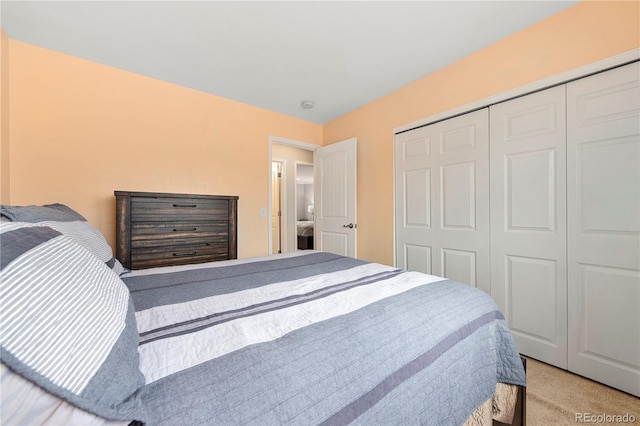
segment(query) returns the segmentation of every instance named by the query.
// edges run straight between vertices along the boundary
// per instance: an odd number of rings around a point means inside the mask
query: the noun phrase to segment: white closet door
[[[500,306],[509,324],[517,346],[521,353],[562,368],[567,368],[567,312],[566,229],[566,176],[565,172],[566,150],[565,86],[559,86],[490,107],[491,229],[491,257],[492,295]]]
[[[569,369],[640,397],[640,83],[640,64],[629,65],[567,84],[568,118],[568,152],[569,264]]]
[[[427,126],[399,134],[395,136],[395,178],[396,266],[401,268],[435,275],[437,271],[433,270],[433,255],[437,238],[436,219],[434,215],[437,211],[433,205],[437,200],[432,181],[437,173],[437,168],[435,150],[436,130],[434,126]]]
[[[490,294],[489,201],[489,147],[488,108],[477,111],[437,123],[438,138],[439,172],[436,180],[438,200],[438,227],[439,256],[435,258],[439,265],[440,274],[444,277],[476,287]]]
[[[490,292],[489,265],[489,246],[488,121],[487,108],[397,135],[395,141],[396,204],[396,264],[400,267],[441,276]]]

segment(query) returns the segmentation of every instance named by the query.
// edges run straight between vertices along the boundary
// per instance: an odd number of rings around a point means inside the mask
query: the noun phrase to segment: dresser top
[[[216,195],[192,194],[170,193],[146,192],[124,191],[114,191],[114,196],[130,196],[135,197],[158,198],[187,198],[194,199],[192,198],[207,199],[223,199],[236,200],[240,197],[236,196]]]

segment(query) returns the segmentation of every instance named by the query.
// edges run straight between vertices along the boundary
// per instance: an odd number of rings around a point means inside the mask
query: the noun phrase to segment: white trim
[[[640,48],[637,48],[588,64],[517,87],[458,107],[394,128],[394,134],[409,130],[481,108],[529,93],[534,92],[552,86],[560,84],[598,72],[636,60],[640,59]]]
[[[272,244],[273,244],[271,226],[271,218],[273,213],[272,204],[272,184],[271,177],[272,149],[273,144],[285,145],[306,150],[314,151],[322,146],[316,144],[269,135],[268,140],[268,179],[267,177],[268,191],[267,226],[268,244],[268,249],[267,253],[272,254],[273,249]],[[284,232],[281,228],[281,234],[284,240],[287,231],[285,226]],[[282,246],[284,250],[286,242]]]
[[[294,147],[313,151],[321,146],[316,144],[284,138],[269,135],[269,147],[271,147],[272,143],[276,143],[282,145],[286,145]]]
[[[281,214],[279,222],[280,244],[280,253],[286,253],[286,237],[285,233],[286,229],[282,226],[285,219],[284,215],[282,213],[283,206],[286,206],[286,191],[283,191],[282,185],[285,178],[285,173],[286,163],[284,159],[277,157],[272,157],[271,164],[276,163],[280,163],[279,171],[281,175],[279,189],[280,187],[280,200]],[[273,212],[273,195],[272,187],[273,183],[272,180],[273,172],[271,172],[269,181],[270,185],[269,204],[268,214],[271,214],[268,218],[269,222],[269,238],[271,241],[269,254],[277,254],[273,252],[273,234],[272,230]]]
[[[285,253],[289,252],[288,235],[289,231],[288,226],[288,212],[287,208],[289,203],[288,198],[291,196],[288,190],[288,176],[290,172],[288,168],[288,163],[286,159],[276,157],[276,161],[279,161],[281,165],[280,192],[281,196],[280,201],[281,213],[280,217],[281,253]],[[271,216],[273,213],[271,210]]]
[[[393,164],[392,175],[392,198],[393,202],[392,217],[392,224],[393,230],[392,234],[393,254],[392,266],[397,268],[397,247],[396,224],[396,173],[395,142],[396,144],[395,137],[395,128],[392,136],[393,144],[392,148],[393,152],[392,157]]]

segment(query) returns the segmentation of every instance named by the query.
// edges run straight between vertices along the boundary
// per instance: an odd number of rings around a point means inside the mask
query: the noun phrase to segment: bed
[[[296,221],[297,241],[297,248],[301,250],[314,249],[314,221]]]
[[[2,365],[2,424],[43,424],[254,425],[423,424],[490,424],[492,415],[511,423],[514,386],[525,386],[524,369],[503,317],[493,300],[479,290],[446,279],[313,250],[275,256],[131,271],[125,270],[106,254],[104,239],[83,217],[62,205],[48,205],[29,211],[3,206],[2,214],[14,221],[0,223],[2,306],[0,330]],[[504,389],[506,409],[496,404],[500,388]]]

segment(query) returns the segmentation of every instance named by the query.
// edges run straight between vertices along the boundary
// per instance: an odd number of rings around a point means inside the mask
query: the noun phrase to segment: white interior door
[[[399,134],[395,136],[395,174],[396,266],[403,268],[440,276],[490,291],[489,223],[489,180],[488,115],[487,108]]]
[[[315,228],[314,243],[315,249],[352,257],[356,257],[357,226],[356,203],[356,151],[357,141],[355,137],[347,140],[329,145],[315,150],[314,159],[315,166],[314,170],[315,198]]]
[[[495,105],[490,107],[491,253],[492,295],[501,308],[511,329],[516,345],[521,353],[562,368],[567,368],[567,312],[566,231],[566,141],[565,86],[560,86]]]
[[[635,63],[630,65],[569,83],[567,87],[568,110],[568,138],[569,278],[569,366],[570,370],[640,397],[640,65]]]

